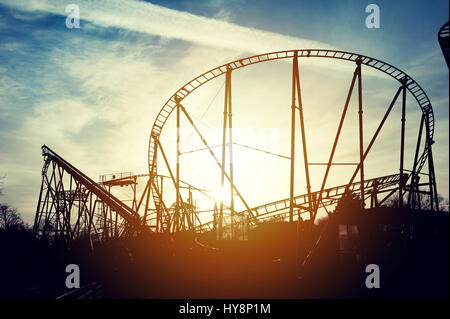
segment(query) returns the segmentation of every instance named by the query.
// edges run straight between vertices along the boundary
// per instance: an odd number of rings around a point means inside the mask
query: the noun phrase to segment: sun
[[[220,188],[212,192],[212,197],[215,201],[218,204],[223,203],[226,197],[226,193],[223,187]]]

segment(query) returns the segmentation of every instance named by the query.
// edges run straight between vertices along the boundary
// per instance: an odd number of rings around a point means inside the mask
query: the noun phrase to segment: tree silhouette
[[[360,199],[355,193],[351,192],[345,192],[338,201],[336,207],[335,211],[337,212],[348,213],[353,213],[357,212],[361,210],[361,201]]]
[[[11,208],[8,204],[4,203],[0,203],[0,229],[7,230],[17,230],[26,228],[26,226],[16,209]],[[3,180],[6,176],[0,176],[0,197],[2,194],[2,190]]]
[[[399,199],[398,194],[395,194],[386,200],[384,205],[388,207],[398,208]],[[442,211],[448,211],[449,209],[449,200],[444,198],[442,195],[438,194],[438,198],[439,210]],[[420,202],[420,206],[423,210],[427,210],[431,208],[431,204],[430,197],[428,196],[421,196]],[[404,197],[403,202],[403,206],[406,207],[407,205],[407,201]]]
[[[0,204],[0,229],[9,230],[19,229],[23,229],[25,226],[25,224],[17,211],[17,209],[14,209],[10,207],[6,204]]]

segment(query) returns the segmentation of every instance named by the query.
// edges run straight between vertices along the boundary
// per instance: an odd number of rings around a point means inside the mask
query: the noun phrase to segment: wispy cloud
[[[166,37],[178,39],[210,46],[233,49],[248,52],[260,52],[298,48],[332,48],[328,44],[308,39],[303,39],[241,26],[218,19],[213,19],[167,8],[142,1],[124,0],[108,0],[84,1],[76,1],[80,9],[81,20],[89,21],[97,25],[105,27],[114,27]],[[68,15],[65,11],[66,3],[58,1],[5,0],[9,6],[25,11],[38,11],[61,15]]]
[[[231,14],[225,7],[210,18],[164,7],[147,2],[132,0],[101,0],[91,1],[81,0],[76,3],[80,7],[81,28],[92,28],[91,24],[105,28],[114,28],[147,34],[160,36],[164,39],[178,39],[194,44],[240,52],[243,56],[284,50],[317,48],[324,49],[342,49],[323,42],[309,39],[305,37],[295,37],[239,25],[231,22]],[[27,11],[38,16],[44,12],[64,16],[69,15],[65,11],[66,3],[53,0],[36,1],[32,0],[5,0],[7,5],[22,11]],[[355,66],[348,63],[332,63],[327,59],[313,59],[304,67],[318,67],[341,71],[351,71]],[[384,75],[368,67],[364,74],[370,76],[381,77]]]

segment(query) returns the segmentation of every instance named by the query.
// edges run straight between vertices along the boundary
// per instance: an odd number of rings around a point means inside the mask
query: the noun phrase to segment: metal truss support
[[[404,170],[404,155],[405,141],[406,107],[406,97],[407,83],[407,79],[405,78],[401,80],[402,84],[401,89],[402,87],[402,100],[401,123],[401,130],[400,153],[400,175],[403,176]],[[404,187],[407,180],[401,179],[399,185],[399,198],[398,202],[399,208],[403,208]]]
[[[109,192],[84,174],[47,147],[43,145],[44,166],[42,172],[42,178],[41,189],[33,228],[33,232],[36,237],[50,237],[54,240],[69,243],[80,237],[86,237],[90,240],[101,240],[126,234],[138,229],[140,225],[139,217],[136,212],[116,198]]]
[[[358,81],[358,107],[359,129],[359,148],[360,160],[359,164],[360,178],[361,201],[361,205],[364,209],[365,204],[364,197],[364,160],[365,158],[364,153],[363,130],[363,117],[362,94],[362,77],[361,60],[360,58],[356,60],[357,67]]]

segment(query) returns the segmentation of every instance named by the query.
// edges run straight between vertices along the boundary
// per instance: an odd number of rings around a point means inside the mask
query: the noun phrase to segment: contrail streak
[[[93,1],[79,0],[75,2],[80,8],[81,29],[83,20],[104,27],[115,27],[155,35],[183,40],[208,46],[232,49],[239,51],[252,52],[263,52],[299,48],[326,48],[333,49],[330,45],[317,41],[293,37],[275,33],[242,26],[220,20],[195,15],[187,12],[179,11],[152,4],[147,2],[130,0],[97,0]],[[65,8],[68,2],[62,1],[5,0],[3,2],[14,8],[32,12],[39,11],[66,16]]]

